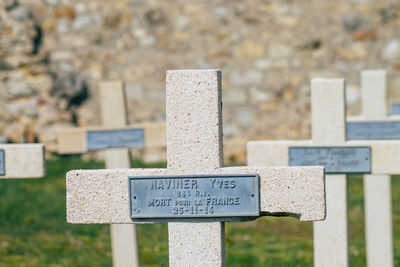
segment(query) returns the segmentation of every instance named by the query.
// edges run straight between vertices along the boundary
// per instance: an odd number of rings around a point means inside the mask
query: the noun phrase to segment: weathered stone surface
[[[156,176],[173,175],[194,174],[189,170],[182,172],[172,172],[165,169],[121,169],[116,171],[106,170],[98,170],[92,171],[88,170],[72,171],[67,174],[67,222],[72,223],[101,223],[105,224],[114,223],[132,223],[129,214],[128,185],[127,176]],[[213,172],[217,174],[256,173],[260,174],[261,180],[261,212],[267,214],[286,214],[298,217],[304,221],[324,220],[325,216],[323,195],[324,181],[320,179],[324,168],[318,167],[307,168],[303,167],[295,167],[289,170],[277,167],[265,170],[255,167],[226,167]],[[202,171],[195,174],[210,174],[210,171]]]
[[[0,149],[4,150],[5,170],[5,175],[0,177],[0,179],[7,178],[39,178],[45,175],[44,148],[42,144],[0,144]]]

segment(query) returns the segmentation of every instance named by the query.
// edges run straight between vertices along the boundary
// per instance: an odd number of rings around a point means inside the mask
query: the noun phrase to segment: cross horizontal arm
[[[248,166],[287,166],[289,162],[289,152],[288,154],[289,147],[311,147],[315,146],[311,140],[284,140],[280,141],[252,141],[247,144]],[[339,146],[350,147],[356,146],[363,147],[367,146],[371,148],[371,174],[388,174],[393,175],[400,174],[400,140],[366,140],[368,141],[360,140],[356,140],[352,141],[346,141]]]
[[[262,215],[289,216],[299,217],[300,221],[316,221],[325,219],[325,176],[323,167],[240,167],[228,167],[220,169],[222,174],[230,174],[239,173],[243,174],[256,173],[260,176],[260,209]]]
[[[0,166],[1,172],[0,178],[39,178],[44,176],[45,174],[44,146],[41,144],[0,144],[1,158],[1,162]]]
[[[61,130],[57,133],[57,138],[58,154],[81,154],[90,151],[90,148],[88,144],[88,132],[99,131],[125,130],[134,129],[144,129],[144,146],[148,148],[149,147],[166,147],[166,129],[164,123],[144,123],[142,124],[136,124],[125,127],[98,127],[76,128],[69,128]],[[127,145],[124,147],[127,148],[131,146]],[[120,145],[124,145],[122,141]],[[105,143],[104,146],[108,146]]]
[[[67,177],[67,222],[72,223],[102,223],[106,224],[113,223],[133,223],[129,216],[128,176],[153,176],[182,175],[182,172],[175,172],[165,169],[119,169],[117,170],[77,170],[68,172]],[[323,220],[325,216],[324,179],[324,171],[322,167],[279,167],[271,168],[261,167],[257,168],[247,167],[229,167],[216,170],[212,173],[202,173],[206,174],[240,174],[257,173],[260,177],[260,197],[261,215],[273,215],[278,216],[289,215],[298,217],[303,221]]]
[[[363,116],[359,116],[347,117],[346,120],[348,122],[386,122],[400,122],[400,116],[398,115],[393,115],[389,116],[382,118],[371,119],[371,118]]]

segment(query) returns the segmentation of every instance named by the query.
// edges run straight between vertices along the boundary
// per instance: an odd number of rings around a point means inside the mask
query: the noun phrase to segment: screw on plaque
[[[133,212],[137,214],[140,213],[140,209],[137,207],[133,207]]]

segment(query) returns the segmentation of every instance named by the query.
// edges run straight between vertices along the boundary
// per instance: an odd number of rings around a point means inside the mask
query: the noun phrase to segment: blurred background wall
[[[220,68],[223,72],[224,129],[226,157],[243,161],[246,141],[252,139],[310,138],[310,79],[317,76],[346,78],[347,82],[347,101],[349,113],[356,114],[359,110],[359,78],[361,69],[383,68],[388,71],[390,99],[400,98],[400,0],[340,0],[332,1],[310,0],[239,0],[190,1],[184,0],[135,0],[130,1],[62,0],[0,0],[0,141],[23,142],[43,141],[51,152],[55,149],[55,131],[63,127],[95,125],[100,124],[97,87],[100,80],[116,79],[126,81],[130,122],[155,121],[162,122],[165,118],[165,71],[171,69],[206,68]]]

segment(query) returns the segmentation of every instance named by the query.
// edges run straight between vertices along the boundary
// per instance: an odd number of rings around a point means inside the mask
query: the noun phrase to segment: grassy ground
[[[84,169],[103,168],[104,164],[97,162],[84,162],[73,156],[49,161],[47,166],[48,174],[45,179],[0,180],[0,266],[112,266],[109,230],[108,225],[68,225],[65,221],[65,172],[71,169]],[[277,218],[265,217],[252,222],[226,224],[227,266],[312,266],[312,223],[300,223],[294,218]],[[350,253],[352,266],[365,266],[365,249],[363,207],[362,180],[352,176],[348,181],[349,199]],[[168,266],[168,257],[167,224],[138,225],[141,266]],[[400,177],[395,177],[392,182],[393,194],[395,257],[395,266],[400,266]],[[140,162],[135,162],[135,167],[144,167]]]

